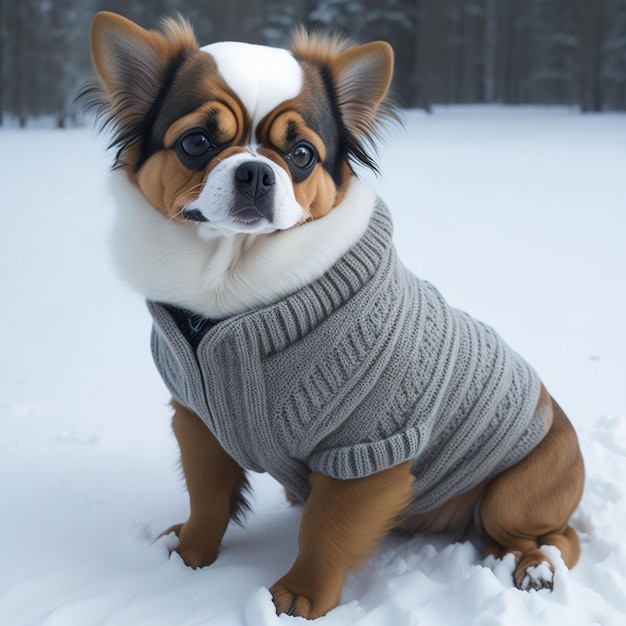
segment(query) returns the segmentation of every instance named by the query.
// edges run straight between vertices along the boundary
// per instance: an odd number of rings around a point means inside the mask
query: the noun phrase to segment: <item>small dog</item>
[[[551,588],[554,568],[540,546],[556,545],[569,568],[579,559],[579,538],[567,522],[581,496],[585,473],[575,431],[532,369],[487,326],[448,306],[433,286],[411,275],[395,257],[389,212],[370,187],[355,178],[355,164],[377,170],[372,150],[379,123],[394,116],[388,94],[393,68],[393,51],[384,41],[355,46],[342,38],[296,32],[289,50],[229,42],[199,48],[189,25],[181,18],[164,20],[161,32],[148,31],[113,13],[99,13],[93,20],[91,44],[101,103],[119,150],[111,187],[119,211],[112,244],[122,276],[146,298],[153,318],[152,351],[158,368],[173,397],[173,422],[190,499],[190,519],[167,530],[179,536],[178,554],[193,568],[213,563],[230,518],[239,519],[245,509],[246,470],[267,471],[284,485],[291,500],[305,502],[294,566],[270,588],[277,612],[316,619],[338,605],[346,575],[372,552],[390,529],[426,532],[460,531],[475,521],[485,538],[485,555],[515,554],[514,582],[518,588]]]

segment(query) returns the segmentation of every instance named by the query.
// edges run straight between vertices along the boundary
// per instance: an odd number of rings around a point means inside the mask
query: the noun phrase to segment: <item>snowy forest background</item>
[[[393,45],[396,55],[395,91],[402,106],[428,109],[435,104],[479,103],[571,105],[585,111],[626,110],[626,0],[165,0],[131,3],[123,0],[0,0],[0,123],[27,125],[33,118],[50,117],[58,127],[77,123],[81,112],[73,103],[76,92],[91,75],[88,38],[90,19],[99,10],[116,11],[151,29],[157,26],[160,17],[178,11],[190,19],[201,44],[230,39],[277,45],[284,45],[294,24],[302,23],[310,27],[329,27],[361,41],[385,39]]]

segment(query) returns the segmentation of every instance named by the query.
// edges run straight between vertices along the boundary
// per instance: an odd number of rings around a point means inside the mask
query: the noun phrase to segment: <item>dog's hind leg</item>
[[[181,541],[176,549],[187,565],[195,568],[208,565],[216,560],[220,544],[230,519],[237,517],[246,504],[241,492],[248,486],[244,471],[224,450],[201,419],[185,407],[173,401],[175,412],[172,424],[181,451],[181,462],[190,500],[190,514],[186,523],[175,525],[162,534],[176,533]]]
[[[338,604],[345,579],[350,570],[371,554],[388,531],[395,527],[410,501],[413,479],[410,473],[411,460],[368,477],[351,480],[341,480],[317,473],[310,474],[311,492],[305,504],[299,535],[299,553],[293,567],[270,589],[277,612],[314,619],[323,615]]]
[[[575,432],[570,422],[558,405],[552,399],[553,421],[550,431],[536,449],[519,463],[497,476],[487,485],[480,508],[482,526],[488,537],[485,554],[501,557],[508,553],[514,553],[517,563],[514,575],[515,586],[522,589],[552,588],[554,566],[540,547],[544,545],[555,545],[559,550],[566,565],[570,568],[578,561],[580,547],[577,534],[567,523],[581,497],[584,479],[584,467]]]

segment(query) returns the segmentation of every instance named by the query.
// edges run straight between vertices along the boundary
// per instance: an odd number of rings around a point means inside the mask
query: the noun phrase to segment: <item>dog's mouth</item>
[[[239,234],[258,234],[274,232],[277,228],[273,221],[273,209],[270,205],[267,209],[247,200],[235,203],[222,216],[206,216],[203,210],[191,207],[184,210],[181,215],[187,223],[195,225],[201,238],[210,240],[220,236],[228,237]]]
[[[246,206],[231,212],[231,217],[234,224],[239,224],[245,226],[252,226],[264,220],[267,216],[255,206]],[[181,216],[188,222],[192,222],[196,224],[208,223],[211,221],[198,209],[184,209]]]
[[[231,214],[235,222],[247,226],[256,224],[267,217],[263,212],[254,206],[248,206],[231,212]]]

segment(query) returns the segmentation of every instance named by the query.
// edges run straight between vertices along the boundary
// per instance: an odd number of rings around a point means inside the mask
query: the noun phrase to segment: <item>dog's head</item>
[[[170,220],[197,222],[200,234],[207,238],[238,233],[265,233],[289,228],[307,220],[322,217],[342,200],[357,163],[376,170],[376,164],[366,148],[371,147],[378,122],[384,117],[394,117],[386,98],[392,74],[393,56],[390,46],[382,41],[356,46],[340,38],[296,33],[289,50],[232,42],[215,43],[199,49],[189,24],[181,18],[164,20],[162,32],[148,31],[119,15],[103,12],[94,17],[91,36],[92,55],[103,95],[103,110],[115,133],[113,144],[118,147],[117,163],[152,205]]]

